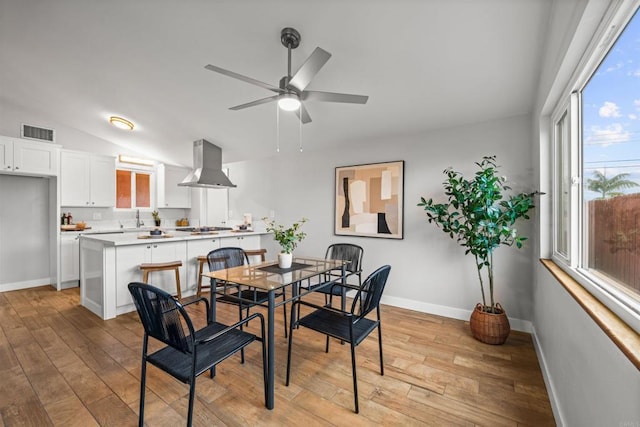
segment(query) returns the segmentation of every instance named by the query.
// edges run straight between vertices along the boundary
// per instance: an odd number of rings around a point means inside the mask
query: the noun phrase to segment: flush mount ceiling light
[[[282,94],[278,101],[278,105],[282,110],[289,111],[295,111],[299,109],[301,104],[299,97],[295,94],[292,93]]]
[[[109,119],[110,123],[115,126],[121,129],[126,130],[133,130],[134,126],[134,124],[130,121],[120,117],[116,116],[111,116]]]

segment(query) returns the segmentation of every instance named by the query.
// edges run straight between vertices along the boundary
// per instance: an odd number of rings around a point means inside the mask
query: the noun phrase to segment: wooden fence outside
[[[632,194],[605,199],[592,200],[587,203],[588,213],[589,237],[588,249],[589,253],[589,268],[593,268],[613,278],[628,287],[640,293],[640,194]]]

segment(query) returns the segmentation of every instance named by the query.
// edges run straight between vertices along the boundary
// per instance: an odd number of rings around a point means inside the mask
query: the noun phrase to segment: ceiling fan
[[[332,55],[318,46],[295,74],[291,76],[291,50],[299,46],[301,39],[299,32],[293,28],[288,27],[281,30],[281,43],[288,49],[287,75],[280,80],[278,87],[263,82],[222,68],[209,64],[204,67],[209,70],[220,73],[266,89],[276,93],[276,95],[232,107],[231,110],[238,110],[255,106],[270,102],[277,101],[280,108],[289,111],[294,111],[303,124],[310,123],[311,119],[302,101],[340,102],[345,103],[366,104],[368,96],[339,93],[305,90],[313,78],[329,59]]]

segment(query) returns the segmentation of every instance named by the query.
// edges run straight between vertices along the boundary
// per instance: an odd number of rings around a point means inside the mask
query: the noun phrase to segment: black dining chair
[[[218,288],[223,288],[223,293],[216,297],[216,302],[220,302],[238,306],[239,314],[239,320],[243,319],[243,311],[246,310],[246,317],[249,316],[249,309],[257,305],[262,305],[268,303],[268,292],[259,290],[255,288],[249,289],[240,289],[240,286],[234,283],[217,280]],[[208,264],[210,272],[249,264],[249,260],[247,254],[242,248],[234,247],[225,247],[210,251],[207,256]],[[284,325],[284,329],[285,337],[287,337],[287,318],[286,307],[283,303]],[[284,302],[285,296],[284,291],[276,293],[275,298],[282,296]],[[237,289],[234,291],[226,291],[229,287]],[[211,287],[213,288],[213,279],[211,279]]]
[[[265,405],[267,397],[266,356],[264,317],[258,312],[230,326],[209,320],[209,302],[204,298],[194,299],[188,303],[182,304],[165,291],[151,285],[137,282],[128,283],[128,288],[132,296],[144,330],[142,350],[141,384],[139,414],[139,427],[144,425],[144,413],[146,378],[146,364],[150,363],[182,382],[190,385],[187,426],[192,425],[196,377],[208,370],[212,379],[215,366],[256,340],[261,341],[262,345],[263,374]],[[195,331],[191,318],[184,307],[199,301],[205,302],[207,313],[207,326]],[[256,318],[261,322],[261,337],[239,330],[240,326]],[[149,336],[163,342],[167,346],[148,355],[148,346]]]
[[[328,246],[325,255],[325,259],[330,259],[347,261],[345,281],[348,281],[350,277],[357,277],[359,287],[362,283],[362,270],[363,248],[359,245],[347,243],[336,243]],[[342,272],[340,268],[336,270],[322,275],[320,283],[311,285],[310,290],[325,294],[325,302],[329,304],[332,296],[336,295],[342,297],[342,309],[345,309],[344,299],[347,289],[343,287],[337,287],[331,286],[337,281],[342,280]]]
[[[292,305],[292,320],[296,306],[307,306],[316,310],[296,321],[292,321],[290,325],[288,347],[286,382],[287,387],[290,381],[291,358],[294,328],[298,326],[306,327],[326,335],[326,350],[328,354],[330,336],[350,344],[355,408],[355,412],[359,413],[356,367],[355,349],[374,329],[378,329],[379,350],[381,375],[384,375],[382,343],[382,336],[380,324],[380,301],[391,268],[388,264],[379,268],[366,278],[362,286],[358,287],[336,283],[332,285],[358,290],[352,303],[350,311],[339,310],[328,305],[321,306],[301,300],[295,301]],[[375,310],[377,318],[373,319],[365,317]]]

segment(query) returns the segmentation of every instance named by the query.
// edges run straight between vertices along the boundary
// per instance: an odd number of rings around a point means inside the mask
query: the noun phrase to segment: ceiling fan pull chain
[[[276,103],[276,139],[277,151],[279,154],[280,150],[280,127],[279,108]]]
[[[302,120],[298,120],[299,126],[299,146],[300,152],[303,152],[302,137]]]

